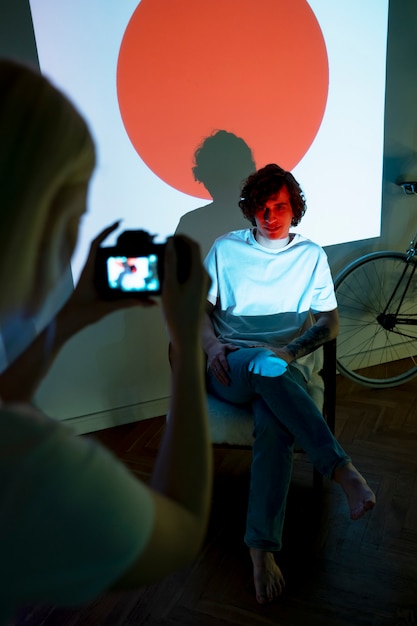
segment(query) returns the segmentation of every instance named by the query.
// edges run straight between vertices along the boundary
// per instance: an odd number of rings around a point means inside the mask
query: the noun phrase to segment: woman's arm
[[[89,255],[77,285],[67,302],[54,318],[26,349],[0,376],[0,396],[3,401],[17,401],[30,402],[37,388],[47,373],[59,352],[68,339],[87,326],[96,322],[110,313],[123,308],[134,306],[152,306],[157,303],[150,299],[137,299],[106,301],[100,299],[94,286],[95,261],[97,250],[104,239],[119,226],[117,222],[100,233],[91,244]]]
[[[208,430],[203,352],[201,348],[200,334],[209,279],[200,262],[198,246],[188,240],[192,251],[191,276],[184,285],[177,282],[175,271],[176,264],[172,241],[167,244],[163,301],[172,349],[172,395],[167,424],[159,451],[151,482],[152,493],[155,509],[155,522],[150,539],[143,553],[115,586],[119,588],[129,588],[157,580],[169,573],[190,563],[201,547],[207,525],[211,496],[212,472],[212,456]]]

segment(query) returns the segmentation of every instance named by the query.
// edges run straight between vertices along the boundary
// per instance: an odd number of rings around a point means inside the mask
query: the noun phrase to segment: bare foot
[[[280,596],[284,589],[285,583],[282,573],[275,561],[273,553],[260,550],[254,548],[250,548],[250,554],[253,564],[254,579],[257,603],[264,604],[271,601]]]
[[[365,479],[357,470],[351,462],[344,466],[335,470],[334,475],[334,480],[341,485],[346,494],[350,509],[350,516],[352,520],[357,520],[374,507],[376,503],[376,499],[375,495],[367,483]]]

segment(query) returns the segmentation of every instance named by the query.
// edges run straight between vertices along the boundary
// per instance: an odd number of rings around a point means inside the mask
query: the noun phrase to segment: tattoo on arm
[[[286,346],[287,350],[291,353],[294,359],[296,359],[312,352],[330,339],[331,335],[330,327],[325,326],[313,326],[302,335],[294,340]]]

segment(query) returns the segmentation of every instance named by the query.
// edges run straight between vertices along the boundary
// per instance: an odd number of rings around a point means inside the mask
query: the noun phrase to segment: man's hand
[[[268,349],[274,353],[275,355],[283,360],[288,364],[292,362],[294,359],[293,355],[284,347],[278,348],[268,346]]]
[[[232,344],[227,343],[215,342],[210,348],[207,353],[207,362],[208,368],[212,373],[219,383],[226,386],[230,384],[230,379],[228,375],[229,366],[227,359],[227,354],[231,352],[239,349],[239,347]]]

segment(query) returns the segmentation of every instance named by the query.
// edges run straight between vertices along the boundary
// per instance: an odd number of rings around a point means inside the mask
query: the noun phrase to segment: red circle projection
[[[127,27],[120,48],[117,72],[117,90],[122,119],[131,142],[143,161],[159,178],[180,191],[198,197],[210,197],[203,187],[196,182],[191,171],[194,153],[199,144],[216,130],[225,130],[243,138],[252,150],[258,168],[273,161],[290,170],[301,160],[314,140],[323,118],[327,99],[329,75],[326,47],[319,24],[306,0],[142,0],[135,10]]]

